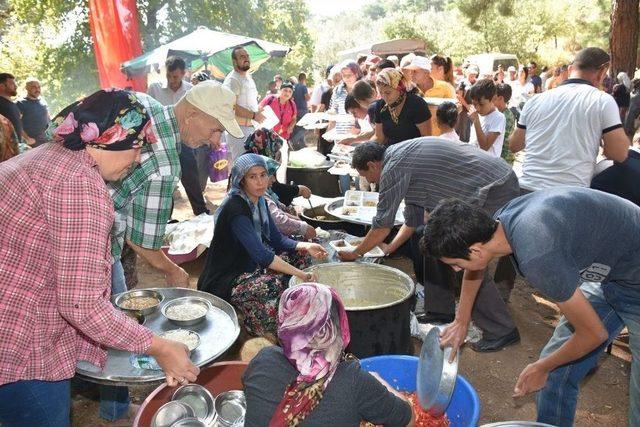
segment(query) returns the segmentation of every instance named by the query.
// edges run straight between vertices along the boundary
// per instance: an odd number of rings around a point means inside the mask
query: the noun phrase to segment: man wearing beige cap
[[[234,135],[242,134],[234,117],[233,109],[236,95],[215,81],[205,81],[192,88],[173,106],[163,106],[148,95],[135,93],[136,97],[145,108],[150,116],[156,143],[142,149],[140,165],[133,169],[126,177],[110,186],[116,217],[112,234],[112,255],[114,260],[113,279],[115,293],[127,290],[120,260],[125,241],[138,254],[154,267],[164,273],[167,285],[189,286],[189,278],[186,272],[167,257],[161,249],[166,226],[173,210],[173,193],[181,174],[179,155],[181,142],[192,148],[208,145],[215,149],[219,147],[221,134],[225,130]]]
[[[181,142],[192,149],[207,145],[214,149],[219,148],[221,135],[224,130],[235,136],[242,134],[234,116],[235,94],[215,81],[205,81],[192,88],[173,106],[164,106],[147,94],[135,93],[136,98],[142,103],[151,117],[153,133],[157,139],[156,143],[142,149],[140,165],[135,168],[124,178],[110,187],[116,213],[112,244],[112,256],[119,261],[124,241],[150,264],[164,273],[168,285],[188,286],[188,276],[186,272],[167,258],[161,249],[166,223],[170,219],[173,206],[173,193],[182,173],[179,155]],[[121,285],[121,292],[125,286]]]

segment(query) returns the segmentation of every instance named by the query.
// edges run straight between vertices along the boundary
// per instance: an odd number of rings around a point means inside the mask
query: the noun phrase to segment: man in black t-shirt
[[[0,114],[10,120],[19,139],[30,145],[35,141],[24,133],[22,124],[20,111],[11,98],[17,95],[17,89],[14,76],[9,73],[0,73]]]

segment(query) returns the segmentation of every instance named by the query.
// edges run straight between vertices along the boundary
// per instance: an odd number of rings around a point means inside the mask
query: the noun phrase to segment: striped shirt
[[[519,194],[516,175],[506,162],[466,143],[450,141],[435,137],[422,137],[396,144],[388,148],[385,153],[379,187],[380,196],[376,215],[372,221],[373,228],[389,228],[393,226],[396,213],[401,201],[405,201],[405,223],[412,228],[424,224],[424,212],[432,210],[442,199],[455,197],[481,207],[491,206],[491,210],[495,210]]]
[[[112,255],[115,261],[120,258],[125,238],[133,243],[146,249],[157,250],[162,246],[167,222],[171,217],[173,192],[180,177],[179,144],[179,130],[172,106],[165,107],[149,96],[141,93],[136,93],[136,97],[145,107],[151,119],[153,129],[158,141],[142,148],[140,165],[122,180],[108,185],[113,201],[116,213],[112,235]]]
[[[346,85],[343,82],[334,88],[331,99],[330,104],[329,110],[335,113],[341,115],[348,114],[345,108],[345,102],[348,92]],[[349,122],[337,122],[335,128],[338,135],[348,134],[350,130],[353,126],[353,123]]]

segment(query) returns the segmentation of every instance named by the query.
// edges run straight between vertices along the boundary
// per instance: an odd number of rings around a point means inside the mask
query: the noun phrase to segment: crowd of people
[[[165,275],[167,286],[189,286],[189,275],[161,250],[177,184],[181,182],[195,215],[214,214],[215,231],[197,287],[233,304],[248,335],[265,337],[278,346],[263,349],[250,364],[243,379],[248,403],[246,425],[322,425],[329,413],[339,425],[356,425],[362,420],[393,426],[414,425],[410,405],[388,385],[343,357],[350,338],[345,310],[337,294],[305,269],[328,252],[312,241],[316,232],[289,207],[296,196],[311,197],[310,188],[276,181],[283,143],[294,149],[305,146],[305,129],[296,124],[309,112],[329,112],[327,130],[317,132],[317,151],[327,155],[335,144],[354,145],[352,168],[380,193],[377,211],[366,237],[352,252],[339,252],[342,262],[354,261],[378,245],[388,255],[408,246],[417,281],[425,287],[425,305],[417,320],[427,323],[446,323],[440,342],[457,350],[464,343],[471,319],[482,331],[482,340],[469,345],[476,352],[495,352],[520,341],[520,334],[508,308],[517,273],[555,302],[564,315],[539,360],[525,367],[515,386],[515,395],[538,392],[538,421],[560,426],[573,425],[580,381],[594,367],[602,349],[627,327],[632,355],[629,425],[640,425],[640,269],[635,257],[640,246],[638,173],[640,155],[630,144],[640,112],[640,84],[623,73],[608,79],[610,56],[598,47],[579,50],[571,64],[540,70],[535,62],[482,74],[475,63],[459,70],[446,55],[364,56],[325,68],[323,79],[310,89],[305,72],[285,80],[276,74],[262,97],[251,75],[251,56],[241,45],[231,51],[233,70],[219,83],[206,70],[190,74],[183,58],[168,57],[165,80],[150,84],[146,94],[120,89],[104,89],[73,103],[51,118],[36,78],[25,80],[26,98],[13,102],[17,86],[13,74],[0,73],[0,210],[9,220],[0,235],[0,421],[5,426],[48,425],[66,426],[69,422],[71,380],[79,359],[104,367],[107,347],[154,355],[171,386],[195,381],[198,373],[184,346],[159,337],[113,308],[107,297],[135,287],[135,260],[139,256]],[[225,147],[231,166],[227,195],[221,206],[211,213],[203,196],[209,177],[212,153]],[[101,386],[100,416],[113,422],[132,411],[127,387]],[[396,213],[403,200],[405,223],[394,233]],[[278,119],[272,130],[261,127],[269,112]],[[285,291],[291,275],[307,283]],[[339,181],[344,192],[354,184],[347,175]],[[521,151],[521,175],[511,166]],[[492,277],[485,271],[494,258],[498,265]],[[322,138],[330,130],[340,138],[329,140]]]

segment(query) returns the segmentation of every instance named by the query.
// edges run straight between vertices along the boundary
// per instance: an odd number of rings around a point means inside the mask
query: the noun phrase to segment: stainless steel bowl
[[[215,416],[214,399],[210,392],[203,386],[196,384],[188,384],[178,388],[174,393],[172,397],[172,401],[178,401],[189,405],[194,411],[196,417],[204,423],[208,425],[213,423]]]
[[[191,407],[181,402],[175,401],[170,401],[158,409],[153,418],[151,424],[152,427],[170,427],[182,419],[195,417],[195,413]]]
[[[193,417],[188,417],[190,418],[184,418],[180,420],[173,424],[172,425],[171,427],[206,427],[210,425],[197,418]]]
[[[156,291],[143,289],[141,290],[135,290],[124,292],[119,294],[114,297],[114,304],[120,309],[124,311],[128,311],[137,312],[144,315],[148,315],[154,313],[158,308],[164,297],[162,294]],[[156,299],[157,303],[153,306],[143,309],[132,309],[126,308],[121,305],[128,300],[137,297],[148,297]]]
[[[166,318],[171,322],[179,326],[192,326],[197,324],[203,321],[206,317],[208,312],[211,308],[210,302],[203,298],[197,297],[184,297],[172,300],[168,302],[162,307],[161,312],[165,318]],[[188,304],[192,304],[204,307],[206,310],[202,316],[188,320],[179,320],[172,318],[167,315],[167,311],[169,308]]]
[[[214,405],[217,425],[221,427],[231,427],[240,420],[244,418],[246,411],[246,401],[243,391],[236,390],[232,390],[221,393],[215,398]]]

